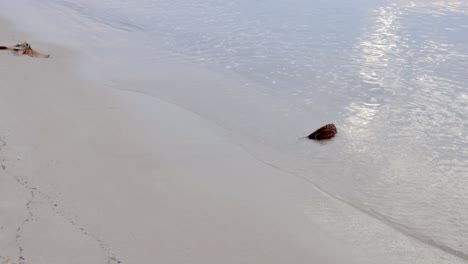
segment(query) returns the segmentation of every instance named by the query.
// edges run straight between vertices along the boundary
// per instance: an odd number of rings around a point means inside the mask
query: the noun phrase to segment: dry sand
[[[261,162],[247,152],[224,130],[193,113],[153,97],[119,89],[124,87],[104,87],[82,80],[73,74],[73,63],[79,55],[66,49],[37,42],[16,31],[4,21],[0,23],[0,40],[14,41],[10,37],[26,39],[39,51],[52,54],[51,59],[37,59],[24,56],[14,56],[5,51],[0,54],[0,218],[0,263],[62,264],[143,263],[256,263],[407,263],[432,258],[438,263],[456,263],[457,260],[436,251],[427,251],[423,245],[390,229],[371,218],[358,218],[359,212],[321,193],[308,183]],[[368,244],[381,245],[381,252],[366,252]],[[374,259],[393,251],[396,259]],[[391,233],[391,237],[379,238],[379,232]]]

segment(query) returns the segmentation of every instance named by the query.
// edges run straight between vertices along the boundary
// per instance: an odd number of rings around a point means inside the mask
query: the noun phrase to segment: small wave
[[[111,28],[127,32],[139,32],[144,31],[144,28],[129,22],[121,20],[122,18],[115,16],[110,12],[105,12],[90,8],[90,7],[71,2],[60,0],[49,0],[48,3],[52,8],[58,9],[67,13],[73,13],[77,15],[78,19],[87,19],[95,23],[107,26]]]

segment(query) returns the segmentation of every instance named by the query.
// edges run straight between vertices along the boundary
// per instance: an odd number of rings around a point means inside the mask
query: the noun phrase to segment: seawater
[[[35,12],[51,14],[64,23],[53,26],[64,34],[62,39],[52,38],[52,33],[41,32],[57,41],[92,50],[116,64],[131,65],[137,79],[146,79],[149,84],[154,76],[151,72],[154,61],[182,58],[199,67],[238,77],[242,84],[233,91],[222,87],[194,91],[187,87],[172,87],[170,91],[150,85],[143,92],[161,94],[215,122],[281,154],[274,157],[259,151],[259,158],[295,175],[305,178],[328,193],[383,221],[394,228],[427,244],[468,260],[468,2],[451,0],[379,1],[358,1],[336,0],[327,1],[285,0],[236,1],[220,0],[144,0],[132,1],[114,0],[92,1],[42,0],[20,0],[24,6],[33,6]],[[339,133],[337,138],[322,144],[296,140],[328,122],[336,123]],[[202,93],[213,98],[200,102],[190,98],[184,98],[180,95]],[[12,11],[22,5],[17,3],[4,9]],[[223,111],[219,102],[227,101]],[[167,51],[162,58],[160,50]]]

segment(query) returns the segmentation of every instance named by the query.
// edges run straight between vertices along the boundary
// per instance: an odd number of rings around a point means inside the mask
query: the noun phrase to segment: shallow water
[[[92,49],[122,65],[130,65],[137,77],[152,82],[151,68],[155,61],[181,57],[202,68],[238,77],[242,87],[235,87],[235,102],[226,102],[225,110],[219,110],[223,100],[228,100],[232,94],[221,89],[188,91],[185,86],[168,90],[152,86],[144,92],[161,94],[231,130],[282,153],[281,159],[258,151],[258,156],[280,168],[306,178],[327,192],[378,218],[402,232],[431,245],[468,260],[468,73],[468,3],[463,1],[348,1],[344,0],[324,1],[287,0],[261,1],[193,0],[189,1],[149,0],[129,1],[115,0],[97,1],[30,0],[35,9],[61,16],[67,27],[56,25],[69,35],[63,39],[85,39],[89,42],[80,46]],[[325,144],[316,144],[296,139],[329,122],[335,122],[340,130],[337,138]],[[115,59],[115,52],[137,47],[137,52]],[[197,93],[213,96],[213,100],[205,100],[202,105],[195,98]],[[180,96],[192,92],[193,98]],[[162,58],[160,50],[168,51]]]

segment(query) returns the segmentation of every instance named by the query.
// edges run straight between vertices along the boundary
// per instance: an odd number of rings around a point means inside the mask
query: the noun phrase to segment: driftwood
[[[30,45],[26,42],[23,42],[23,43],[15,45],[10,47],[6,46],[0,46],[0,50],[9,50],[13,52],[13,54],[18,55],[27,55],[32,57],[41,58],[48,58],[51,56],[47,54],[42,54],[32,49]]]
[[[329,139],[333,137],[334,137],[337,132],[337,129],[335,125],[333,124],[328,124],[324,126],[315,131],[306,138],[308,138],[314,140],[320,140]]]

